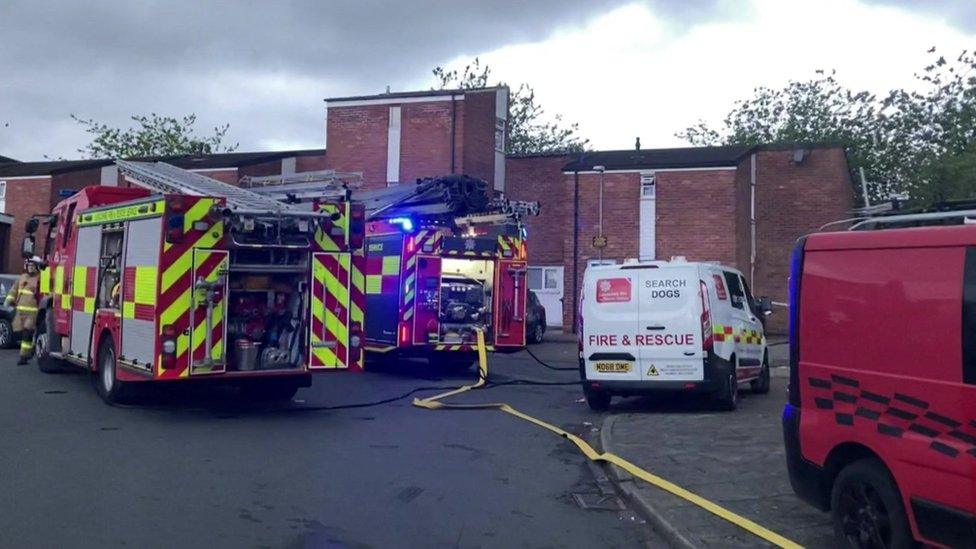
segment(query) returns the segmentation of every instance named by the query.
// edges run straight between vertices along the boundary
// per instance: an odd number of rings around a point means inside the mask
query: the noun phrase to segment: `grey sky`
[[[196,112],[201,130],[223,123],[232,124],[228,137],[241,143],[241,150],[322,146],[324,137],[322,97],[382,92],[387,84],[400,91],[429,85],[430,70],[434,65],[516,44],[543,42],[563,30],[579,28],[603,14],[629,2],[625,0],[513,0],[386,2],[367,0],[352,1],[210,2],[175,0],[73,2],[3,0],[0,9],[0,154],[28,161],[47,156],[78,157],[76,150],[87,141],[82,129],[68,117],[72,113],[116,125],[128,125],[128,115],[154,112],[173,116]],[[747,17],[742,2],[731,0],[650,0],[644,3],[676,33],[684,33],[701,23]],[[943,13],[974,23],[973,0],[944,1]],[[888,4],[915,4],[893,0],[871,0]],[[580,118],[572,112],[563,113],[570,119]]]

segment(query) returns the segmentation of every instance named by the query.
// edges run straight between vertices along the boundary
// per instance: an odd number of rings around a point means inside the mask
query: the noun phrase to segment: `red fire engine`
[[[117,162],[127,180],[140,188],[88,187],[58,204],[50,215],[39,216],[49,225],[43,248],[47,267],[42,273],[36,356],[41,371],[52,371],[67,363],[90,369],[96,376],[96,389],[107,402],[119,400],[134,383],[217,378],[238,383],[245,392],[267,398],[290,398],[299,387],[311,385],[311,371],[357,370],[362,368],[363,295],[355,281],[362,278],[363,209],[348,202],[348,189],[339,185],[313,209],[303,209],[163,163]],[[33,253],[34,236],[27,236],[23,251]],[[27,225],[32,234],[39,227],[36,219]]]
[[[538,205],[491,198],[485,182],[462,176],[451,176],[421,181],[416,184],[354,194],[353,199],[365,204],[367,210],[365,285],[367,316],[365,349],[379,360],[404,356],[425,357],[439,364],[456,367],[469,367],[475,360],[476,330],[483,330],[489,351],[514,352],[525,346],[526,278],[526,239],[521,217],[538,213]]]

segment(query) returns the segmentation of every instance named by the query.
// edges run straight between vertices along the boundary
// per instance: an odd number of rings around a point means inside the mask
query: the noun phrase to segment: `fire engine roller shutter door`
[[[101,244],[102,227],[99,225],[78,227],[75,259],[75,263],[65,275],[71,279],[65,282],[70,293],[71,323],[69,347],[71,354],[87,360],[94,308],[94,285],[96,280]]]
[[[120,302],[122,314],[122,330],[120,360],[129,365],[150,371],[157,351],[156,305],[158,293],[157,289],[162,217],[128,221]]]
[[[400,315],[400,258],[403,246],[403,234],[393,234],[366,238],[366,269],[365,278],[366,300],[366,336],[368,340],[392,344],[396,343],[397,328]]]
[[[525,346],[525,315],[527,295],[527,270],[525,261],[499,261],[497,271],[495,275],[495,306],[494,310],[495,342],[496,346]]]
[[[333,369],[349,367],[348,354],[351,254],[347,253],[325,253],[313,253],[312,259],[311,302],[310,356],[309,369]]]
[[[193,268],[191,281],[195,284],[191,289],[192,303],[190,309],[190,375],[206,374],[224,372],[226,364],[226,306],[229,263],[229,253],[225,250],[201,249],[194,248],[193,253]],[[216,284],[221,296],[213,300],[210,310],[208,312],[208,292],[206,288],[197,288],[198,283]],[[209,330],[210,342],[206,341]]]

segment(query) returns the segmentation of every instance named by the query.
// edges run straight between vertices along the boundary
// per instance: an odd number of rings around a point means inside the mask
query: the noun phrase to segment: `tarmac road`
[[[631,511],[584,510],[573,501],[572,493],[599,493],[592,470],[569,443],[544,430],[495,411],[427,411],[410,406],[409,400],[370,408],[308,413],[270,413],[262,407],[240,407],[230,396],[181,392],[151,399],[152,408],[109,408],[98,399],[84,373],[44,375],[32,367],[16,367],[16,352],[0,350],[0,546],[7,547],[489,547],[633,547],[662,544]],[[443,375],[441,379],[418,379],[416,366],[406,373],[329,374],[316,377],[314,387],[301,390],[291,407],[372,401],[402,393],[418,385],[457,386],[472,376]],[[572,431],[591,435],[602,419],[579,401],[579,387],[506,386],[463,396],[466,401],[505,401]],[[545,371],[523,354],[492,360],[495,373],[547,380],[576,379],[575,373]],[[544,355],[550,345],[533,347]]]

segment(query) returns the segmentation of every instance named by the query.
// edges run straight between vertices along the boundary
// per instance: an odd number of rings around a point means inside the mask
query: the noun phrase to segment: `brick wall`
[[[539,201],[541,207],[540,216],[529,217],[525,220],[530,265],[560,266],[564,264],[564,246],[568,233],[571,239],[572,225],[572,188],[561,172],[561,168],[570,160],[568,156],[537,156],[539,157],[508,158],[506,162],[507,197],[514,200]]]
[[[323,152],[322,154],[312,155],[300,155],[296,157],[296,172],[301,172],[318,171],[328,169],[327,166],[326,154]]]
[[[761,150],[757,155],[757,260],[753,293],[758,296],[767,295],[777,301],[786,302],[790,255],[797,239],[816,230],[825,223],[850,217],[854,196],[845,155],[841,148],[812,149],[801,164],[793,163],[793,150]],[[787,309],[776,307],[766,326],[772,332],[784,333],[787,326]]]
[[[7,185],[5,204],[5,213],[14,217],[10,231],[9,242],[0,242],[0,245],[10,245],[5,265],[0,265],[0,272],[17,274],[23,272],[23,261],[20,254],[20,247],[24,234],[24,225],[28,217],[33,214],[49,212],[52,183],[49,176],[27,179],[7,179]],[[42,229],[36,235],[38,249],[42,249],[43,245]]]
[[[455,142],[462,131],[457,125],[457,120],[463,116],[462,112],[464,101],[457,101],[454,109],[450,100],[429,102],[408,103],[401,105],[400,174],[400,183],[412,183],[418,178],[435,177],[451,173],[452,161],[452,118],[454,123]],[[461,156],[455,149],[454,154],[454,170],[460,172]],[[384,127],[384,137],[388,133]],[[387,161],[384,156],[384,168]]]
[[[389,115],[389,105],[367,105],[369,106],[329,107],[327,115],[327,143],[326,168],[339,171],[363,172],[364,182],[364,189],[384,188],[386,184],[387,150]]]
[[[281,159],[242,166],[237,169],[238,174],[233,183],[238,183],[240,178],[245,176],[260,177],[281,174],[282,166]]]
[[[492,186],[494,178],[494,171],[496,103],[496,90],[478,92],[467,92],[463,102],[466,124],[463,135],[463,173],[485,180]]]
[[[726,264],[736,264],[736,170],[714,170],[657,172],[656,213],[657,218],[656,255],[658,259],[665,260],[678,255],[684,256],[690,261],[719,261]]]
[[[101,185],[101,173],[102,167],[68,172],[51,175],[51,181],[50,198],[47,212],[65,197],[59,195],[61,190],[72,190],[77,191],[87,186],[97,185]]]

